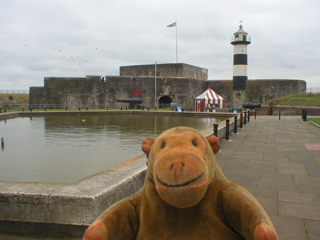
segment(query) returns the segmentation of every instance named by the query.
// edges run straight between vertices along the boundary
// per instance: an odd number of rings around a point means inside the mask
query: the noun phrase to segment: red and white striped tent
[[[224,108],[225,106],[225,99],[216,93],[210,88],[207,89],[207,90],[200,95],[195,98],[195,108],[197,112],[201,112],[206,111],[207,108],[209,107],[208,104],[211,104],[211,106],[219,108]]]

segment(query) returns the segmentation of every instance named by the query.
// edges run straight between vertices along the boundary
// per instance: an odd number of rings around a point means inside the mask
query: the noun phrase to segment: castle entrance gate
[[[159,108],[170,108],[170,103],[172,102],[172,98],[169,96],[162,96],[159,100]]]

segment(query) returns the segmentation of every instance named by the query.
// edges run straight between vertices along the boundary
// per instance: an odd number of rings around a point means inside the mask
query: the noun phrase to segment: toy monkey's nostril
[[[179,165],[180,164],[173,164],[169,166],[171,167],[169,168],[174,169],[175,168],[175,165],[177,166],[176,167],[179,167]],[[184,167],[185,167],[185,163],[181,163],[181,166]]]

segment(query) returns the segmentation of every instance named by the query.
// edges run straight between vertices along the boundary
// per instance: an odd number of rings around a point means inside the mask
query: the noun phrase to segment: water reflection
[[[190,126],[201,130],[221,120],[217,119],[184,116],[128,114],[110,114],[106,115],[52,115],[44,117],[21,118],[11,119],[6,122],[0,120],[0,136],[6,140],[6,149],[0,153],[0,181],[22,181],[68,183],[73,182],[106,169],[142,154],[141,143],[147,137],[157,136],[163,131],[174,126]]]

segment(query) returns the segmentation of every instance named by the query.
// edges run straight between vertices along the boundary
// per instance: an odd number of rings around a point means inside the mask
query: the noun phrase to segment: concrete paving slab
[[[280,179],[270,178],[264,177],[266,178],[261,178],[259,181],[259,187],[264,188],[274,189],[281,190],[286,190],[295,191],[295,185],[293,180]]]
[[[279,201],[295,203],[302,203],[314,205],[320,205],[320,200],[318,195],[316,194],[306,193],[302,193],[289,191],[285,191],[279,190],[278,193],[278,199]]]
[[[295,218],[282,216],[270,215],[271,220],[272,220],[277,232],[278,236],[280,240],[309,240],[305,230],[304,220],[299,218]]]
[[[284,202],[280,202],[278,203],[279,211],[279,215],[294,217],[308,219],[316,220],[320,220],[320,206],[318,205],[310,205],[302,203],[292,203]]]
[[[320,238],[320,221],[306,219],[305,222],[306,228],[308,233],[310,234],[314,234],[316,237],[317,235],[319,240]]]

